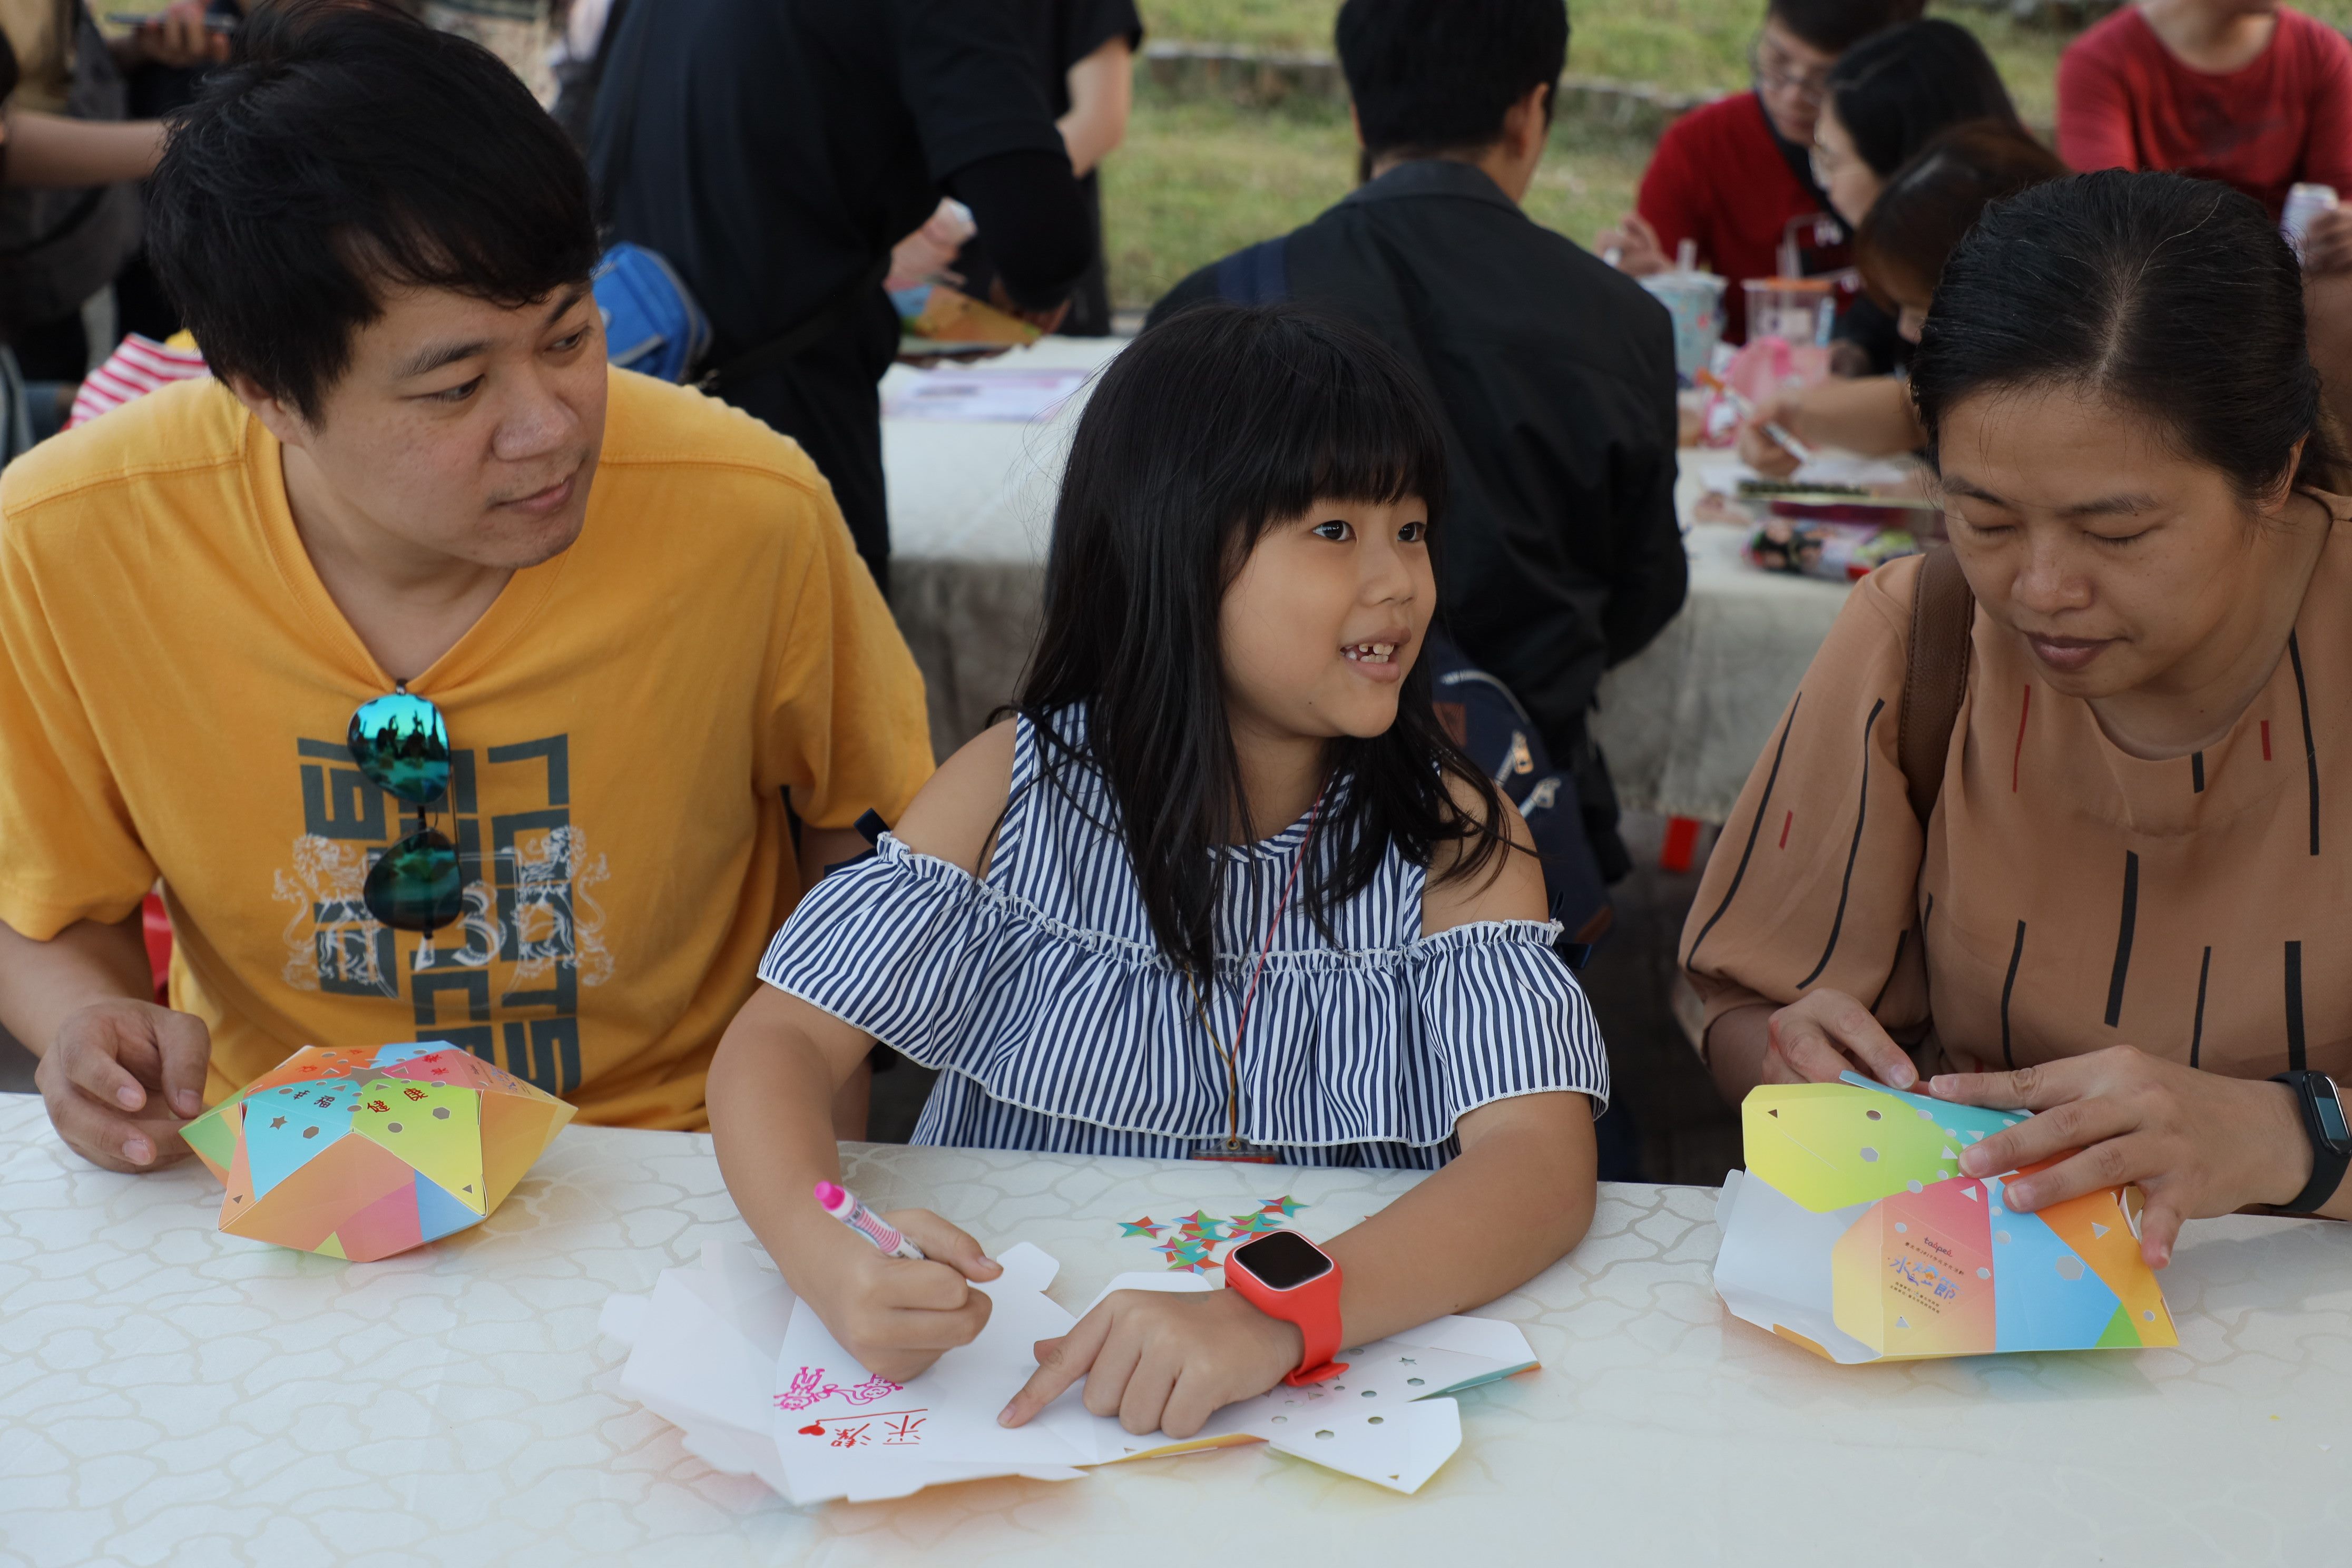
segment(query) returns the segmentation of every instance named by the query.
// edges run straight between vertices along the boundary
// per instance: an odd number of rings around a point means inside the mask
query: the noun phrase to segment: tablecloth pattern
[[[1607,1185],[1590,1238],[1566,1260],[1482,1311],[1522,1325],[1544,1368],[1463,1396],[1464,1448],[1417,1496],[1406,1498],[1254,1447],[1115,1466],[1072,1483],[973,1482],[890,1503],[794,1510],[748,1479],[715,1474],[615,1387],[623,1349],[596,1333],[603,1302],[696,1257],[705,1240],[746,1240],[704,1135],[570,1128],[487,1224],[402,1258],[357,1266],[218,1235],[218,1185],[194,1165],[143,1178],[100,1173],[61,1149],[34,1098],[0,1099],[0,1564],[289,1564],[815,1563],[995,1563],[1191,1566],[1246,1542],[1255,1556],[1415,1564],[1463,1560],[1763,1565],[1974,1560],[2009,1564],[2339,1563],[2352,1514],[2352,1229],[2242,1217],[2193,1226],[2166,1281],[2183,1341],[2178,1351],[2033,1355],[1839,1369],[1727,1317],[1711,1291],[1712,1190]],[[1288,1193],[1308,1234],[1328,1237],[1412,1184],[1411,1173],[1245,1168],[853,1144],[845,1175],[877,1207],[926,1202],[996,1247],[1024,1237],[1063,1260],[1055,1298],[1079,1306],[1111,1276],[1154,1260],[1115,1220],[1227,1212]]]

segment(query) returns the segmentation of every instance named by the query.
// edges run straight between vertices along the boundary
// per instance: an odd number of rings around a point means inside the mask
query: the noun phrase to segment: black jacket
[[[1359,189],[1305,228],[1191,275],[1156,305],[1152,322],[1202,300],[1287,299],[1352,320],[1381,337],[1420,372],[1446,422],[1451,489],[1445,503],[1442,609],[1454,638],[1471,659],[1510,687],[1574,779],[1601,868],[1612,879],[1631,865],[1614,834],[1615,798],[1585,723],[1603,670],[1643,648],[1683,605],[1688,573],[1673,500],[1676,467],[1675,381],[1670,317],[1642,288],[1561,236],[1534,224],[1481,170],[1455,161],[1408,161]]]

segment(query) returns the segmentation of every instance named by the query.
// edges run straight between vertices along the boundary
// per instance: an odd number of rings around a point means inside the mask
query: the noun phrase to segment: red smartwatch
[[[1323,1381],[1347,1370],[1347,1364],[1333,1360],[1341,1346],[1340,1293],[1342,1274],[1339,1263],[1302,1236],[1288,1230],[1269,1231],[1229,1251],[1223,1266],[1226,1284],[1261,1311],[1298,1327],[1304,1339],[1300,1365],[1284,1378],[1288,1384],[1298,1386]]]

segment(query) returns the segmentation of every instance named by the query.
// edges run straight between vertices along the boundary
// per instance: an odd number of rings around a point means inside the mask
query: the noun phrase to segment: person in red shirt
[[[2062,56],[2058,79],[2058,152],[2076,170],[2164,170],[2222,181],[2255,198],[2278,218],[2293,184],[2319,183],[2352,197],[2352,44],[2332,27],[2273,0],[2142,0],[2085,31]],[[2337,209],[2313,218],[2303,242],[2309,353],[2321,373],[2328,404],[2339,421],[2352,419],[2352,209]]]
[[[1918,0],[1772,0],[1750,51],[1754,90],[1704,106],[1675,120],[1661,138],[1639,190],[1636,213],[1598,237],[1595,247],[1631,275],[1644,276],[1669,269],[1683,241],[1694,243],[1699,264],[1727,278],[1726,341],[1745,342],[1743,279],[1781,275],[1792,258],[1799,275],[1823,275],[1847,268],[1851,260],[1847,236],[1810,173],[1810,150],[1829,71],[1844,50],[1862,38],[1919,14]]]
[[[2322,22],[2269,0],[2149,0],[2115,13],[2082,35],[2063,53],[2058,74],[2059,154],[2074,169],[2164,170],[2222,181],[2262,201],[2276,219],[2293,184],[2311,181],[2352,194],[2352,42]]]

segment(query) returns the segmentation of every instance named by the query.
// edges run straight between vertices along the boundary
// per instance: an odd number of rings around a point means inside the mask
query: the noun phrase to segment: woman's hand
[[[1792,390],[1773,394],[1758,405],[1739,429],[1738,448],[1740,458],[1763,477],[1783,479],[1795,473],[1801,461],[1764,427],[1772,423],[1793,435],[1801,435],[1794,426],[1802,411],[1802,390]]]
[[[1160,1429],[1177,1439],[1194,1436],[1217,1409],[1268,1391],[1299,1363],[1304,1340],[1297,1326],[1265,1315],[1232,1289],[1192,1293],[1118,1290],[1102,1301],[1063,1337],[1036,1343],[1039,1369],[998,1417],[1003,1426],[1022,1426],[1081,1377],[1086,1378],[1085,1406],[1096,1415],[1118,1415],[1125,1430],[1139,1435]]]
[[[1981,1178],[2070,1153],[2049,1169],[2004,1184],[2004,1203],[2027,1213],[2102,1188],[2137,1183],[2146,1195],[2140,1250],[2151,1268],[2166,1267],[2183,1220],[2228,1214],[2251,1205],[2287,1203],[2309,1179],[2313,1158],[2294,1091],[2284,1085],[2229,1078],[2146,1056],[2127,1045],[2010,1072],[1937,1076],[1929,1086],[1934,1097],[1954,1102],[2040,1113],[1963,1151],[1958,1163],[1964,1173]]]
[[[1907,1053],[1888,1036],[1867,1007],[1848,994],[1822,988],[1771,1014],[1768,1022],[1769,1042],[1759,1081],[1770,1083],[1832,1082],[1848,1070],[1857,1070],[1895,1089],[1909,1089],[1916,1083],[1917,1073]]]
[[[967,1282],[997,1279],[1003,1271],[971,1236],[935,1214],[920,1209],[895,1211],[881,1217],[913,1240],[929,1256],[926,1261],[887,1256],[845,1228],[841,1237],[850,1243],[826,1275],[829,1287],[824,1300],[813,1303],[838,1342],[866,1369],[897,1384],[910,1382],[946,1352],[975,1340],[989,1319],[993,1301]]]

